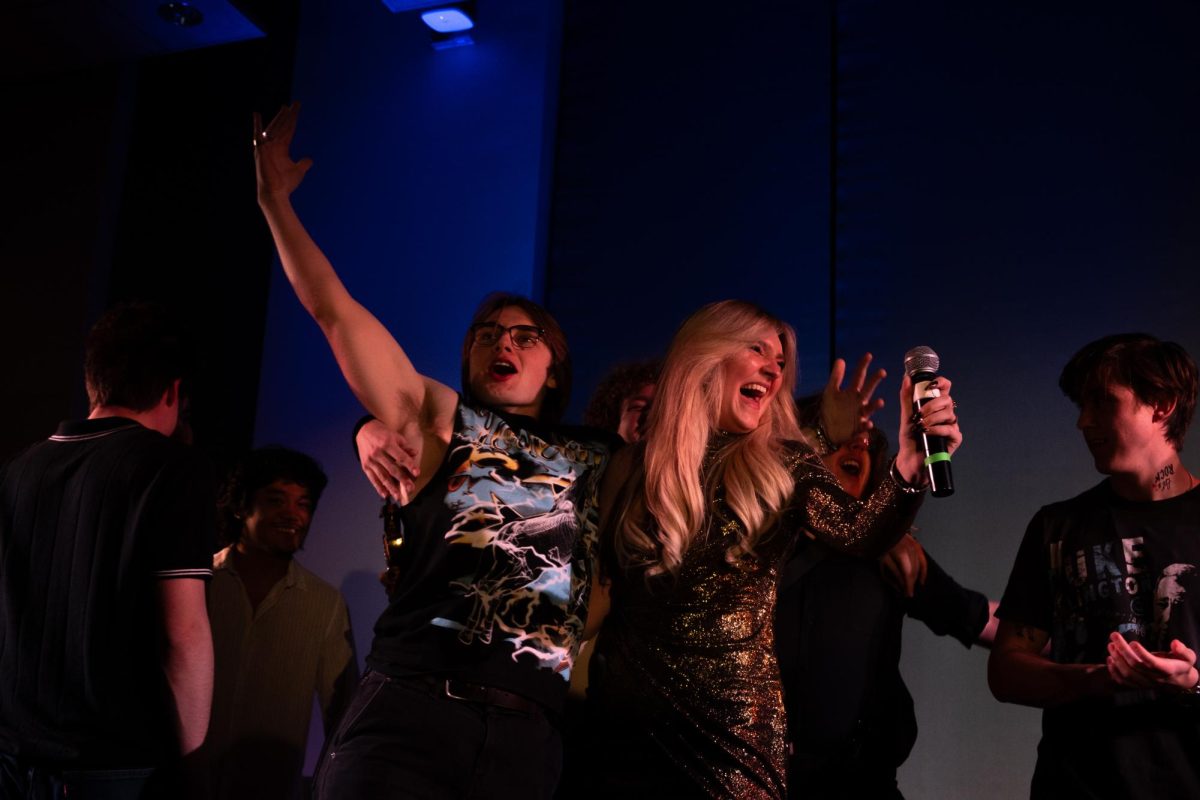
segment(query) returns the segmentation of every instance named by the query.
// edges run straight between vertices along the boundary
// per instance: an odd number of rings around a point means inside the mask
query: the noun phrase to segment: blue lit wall
[[[766,3],[753,18],[691,4],[666,28],[646,27],[644,5],[568,2],[561,21],[558,2],[482,3],[477,46],[435,53],[413,15],[390,15],[381,3],[308,3],[303,7],[294,96],[305,103],[295,150],[316,160],[296,204],[352,291],[392,329],[422,371],[455,385],[460,337],[471,308],[487,289],[510,289],[544,297],[571,337],[578,365],[575,413],[609,362],[658,353],[680,320],[702,302],[732,296],[757,300],[798,327],[805,389],[820,387],[831,350],[851,358],[870,348],[890,372],[880,424],[894,435],[895,394],[902,352],[916,343],[934,346],[954,379],[968,445],[954,461],[960,492],[951,500],[928,502],[920,520],[922,540],[952,575],[996,598],[1001,593],[1024,525],[1039,505],[1077,493],[1097,481],[1074,427],[1074,411],[1055,389],[1059,367],[1079,345],[1104,333],[1143,327],[1200,352],[1200,323],[1193,311],[1200,251],[1200,128],[1194,87],[1200,84],[1200,53],[1187,36],[1200,28],[1200,9],[1178,0],[1141,8],[1107,1],[1070,9],[838,2],[836,74],[830,3]],[[349,451],[349,428],[359,413],[322,339],[276,271],[268,315],[255,440],[289,443],[319,457],[334,478],[302,560],[347,593],[362,656],[381,602],[377,504]],[[985,688],[985,657],[910,624],[903,670],[916,699],[921,735],[900,781],[909,796],[1009,798],[1027,793],[1040,714],[994,702]],[[837,85],[836,162],[831,150],[830,90]],[[561,94],[558,43],[563,34]]]

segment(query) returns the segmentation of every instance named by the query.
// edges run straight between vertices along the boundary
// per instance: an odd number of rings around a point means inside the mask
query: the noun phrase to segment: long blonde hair
[[[793,479],[782,458],[784,440],[801,440],[792,394],[797,375],[795,334],[792,327],[752,304],[729,299],[703,307],[685,321],[673,339],[662,369],[645,436],[644,467],[639,483],[623,493],[628,501],[614,523],[614,546],[618,564],[624,568],[646,567],[648,574],[678,574],[686,550],[701,531],[718,488],[723,487],[725,504],[741,524],[739,539],[726,554],[731,560],[752,552],[760,536],[774,523],[793,492]],[[711,435],[716,432],[725,386],[723,363],[753,343],[776,334],[781,340],[784,362],[779,389],[764,412],[759,427],[722,447],[709,469],[704,462]]]

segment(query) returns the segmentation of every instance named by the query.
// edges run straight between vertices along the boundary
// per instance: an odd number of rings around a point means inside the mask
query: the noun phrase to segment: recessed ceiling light
[[[474,23],[464,11],[458,8],[441,8],[422,13],[422,20],[435,32],[445,34],[466,31],[474,27]]]
[[[203,23],[203,14],[200,10],[184,0],[164,3],[158,7],[158,12],[163,21],[182,27],[191,27]]]

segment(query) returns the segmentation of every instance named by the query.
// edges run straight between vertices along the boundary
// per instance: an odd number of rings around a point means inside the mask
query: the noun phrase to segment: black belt
[[[541,706],[536,702],[517,694],[500,689],[448,678],[444,680],[444,689],[446,696],[454,699],[485,704],[507,709],[529,713],[541,710]]]
[[[537,702],[520,695],[504,690],[460,680],[433,675],[412,676],[438,693],[452,699],[483,704],[526,713],[544,712],[544,708]]]

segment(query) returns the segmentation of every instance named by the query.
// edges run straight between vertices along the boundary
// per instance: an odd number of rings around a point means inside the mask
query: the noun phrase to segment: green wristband
[[[951,459],[950,454],[943,452],[933,453],[927,456],[924,461],[925,466],[928,466],[936,462],[943,461],[949,462]]]

